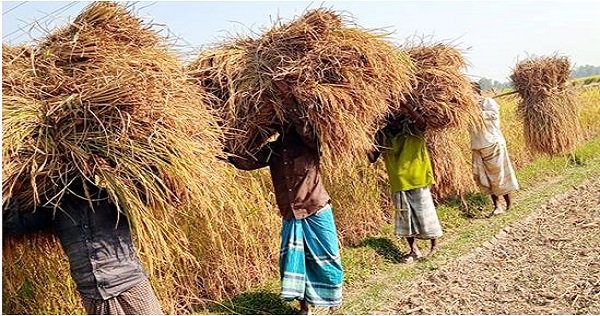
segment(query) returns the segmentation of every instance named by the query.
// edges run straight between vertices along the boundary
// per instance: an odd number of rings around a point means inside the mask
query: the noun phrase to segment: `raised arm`
[[[499,119],[499,106],[494,100],[490,98],[486,98],[483,102],[482,109],[482,113],[484,120],[495,120]]]
[[[411,110],[407,111],[407,112],[414,123],[419,130],[425,130],[426,126],[426,123],[424,119],[421,114],[417,113],[415,109],[413,107]]]
[[[295,129],[298,134],[305,145],[310,148],[316,151],[319,151],[319,141],[317,135],[309,121],[308,118],[304,117],[301,118],[296,115],[292,115],[292,121]]]
[[[374,147],[371,151],[367,153],[368,158],[370,163],[375,163],[381,155],[382,153],[381,149],[380,149],[384,144],[385,133],[383,129],[381,129],[376,133],[374,141]]]
[[[254,170],[262,168],[268,166],[272,152],[269,144],[265,144],[255,155],[248,154],[244,155],[232,155],[227,157],[228,162],[234,165],[237,169],[244,170]]]
[[[42,230],[51,226],[53,217],[53,213],[51,209],[39,208],[32,212],[21,212],[15,202],[4,203],[3,208],[3,221],[2,225],[3,231],[3,236],[18,236],[27,234]]]

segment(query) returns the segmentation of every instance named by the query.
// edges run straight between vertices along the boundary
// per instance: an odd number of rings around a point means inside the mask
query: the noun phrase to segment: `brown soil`
[[[456,260],[452,263],[428,276],[398,286],[398,296],[395,306],[380,312],[401,314],[600,314],[600,179],[593,179],[585,184],[552,200],[544,207],[534,213],[525,220],[505,229],[480,249]]]

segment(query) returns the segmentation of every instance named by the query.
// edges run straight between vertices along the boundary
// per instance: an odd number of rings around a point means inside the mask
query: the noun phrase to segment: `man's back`
[[[84,197],[83,189],[76,192],[66,193],[56,209],[40,207],[31,213],[21,213],[20,210],[12,209],[5,214],[3,224],[4,233],[10,235],[19,235],[29,233],[42,228],[52,228],[59,238],[63,249],[69,258],[71,273],[81,294],[86,297],[101,299],[109,299],[148,279],[145,274],[133,247],[128,220],[124,214],[119,214],[115,205],[110,202],[106,192],[97,190],[90,194],[89,199]]]
[[[428,152],[426,146],[425,140],[423,136],[402,133],[389,137],[389,148],[385,151],[384,158],[392,192],[396,192],[405,191],[417,188],[427,187],[435,182]]]
[[[276,141],[271,146],[273,154],[269,162],[270,169],[278,205],[284,218],[295,218],[299,219],[308,217],[329,203],[330,198],[323,185],[320,173],[320,160],[318,148],[307,146],[298,133],[292,128],[289,132],[283,135]]]
[[[277,203],[283,218],[288,219],[294,218],[299,219],[306,218],[322,208],[330,202],[330,198],[323,185],[320,173],[320,154],[316,142],[307,143],[306,137],[302,137],[292,126],[275,141],[266,145],[251,157],[230,157],[229,159],[238,169],[251,170],[269,166]]]
[[[479,149],[487,147],[497,143],[505,143],[505,140],[500,129],[500,118],[499,105],[491,98],[484,98],[480,100],[481,111],[484,121],[484,128],[478,131],[471,131],[471,149]]]

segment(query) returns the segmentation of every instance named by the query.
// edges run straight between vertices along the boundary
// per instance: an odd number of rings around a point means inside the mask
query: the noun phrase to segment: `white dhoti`
[[[504,195],[519,189],[519,187],[513,167],[509,157],[506,145],[502,143],[497,143],[485,148],[472,150],[473,162],[473,172],[474,180],[482,190],[486,193],[498,196]]]

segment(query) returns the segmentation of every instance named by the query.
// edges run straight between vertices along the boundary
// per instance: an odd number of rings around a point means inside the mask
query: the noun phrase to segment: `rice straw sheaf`
[[[31,64],[32,49],[30,47],[22,46],[11,46],[3,43],[2,48],[2,73],[3,93],[12,93],[15,91],[22,91],[28,87],[30,87],[33,76]]]
[[[420,44],[410,46],[405,50],[415,65],[417,81],[415,88],[410,95],[406,97],[407,101],[395,107],[396,113],[404,113],[409,110],[418,114],[425,120],[428,129],[440,129],[457,127],[464,128],[480,128],[482,124],[469,78],[460,71],[466,66],[466,61],[459,50],[446,44],[438,43],[433,45]]]
[[[214,115],[205,103],[202,90],[190,84],[181,64],[166,48],[163,40],[120,5],[107,2],[100,2],[89,5],[71,25],[50,35],[31,50],[27,71],[32,76],[26,81],[12,79],[3,81],[3,203],[16,202],[25,212],[41,205],[58,208],[69,184],[79,180],[104,188],[133,224],[139,250],[153,282],[170,284],[172,288],[159,292],[163,300],[176,300],[195,291],[196,280],[178,280],[182,275],[194,277],[197,266],[186,235],[180,233],[179,215],[194,208],[185,207],[193,197],[216,196],[222,186],[219,163],[213,158],[221,151],[220,139],[221,133]],[[3,53],[3,71],[16,72],[10,68],[21,63],[5,63]],[[177,302],[164,307],[172,312]],[[27,85],[23,87],[11,86],[18,83]]]
[[[570,63],[567,57],[552,56],[527,59],[517,64],[510,78],[521,99],[517,109],[524,123],[524,132],[526,145],[533,151],[550,155],[557,155],[569,152],[579,143],[582,137],[581,127],[578,118],[578,106],[576,96],[571,87],[567,84],[570,74]]]
[[[228,146],[234,152],[253,152],[260,143],[284,125],[303,120],[309,121],[329,157],[341,158],[351,153],[363,153],[372,146],[372,139],[378,124],[389,110],[391,95],[402,96],[410,91],[414,80],[412,64],[406,55],[388,42],[385,34],[364,30],[354,25],[335,12],[323,9],[309,11],[290,23],[276,25],[257,39],[245,38],[231,41],[204,52],[188,68],[191,73],[206,90],[216,95],[220,102],[216,105],[225,124],[238,132],[228,140]],[[282,103],[282,93],[274,82],[288,86],[298,105]]]
[[[425,136],[428,149],[436,182],[432,187],[432,193],[437,201],[444,200],[450,197],[461,195],[470,192],[474,189],[474,185],[471,174],[471,167],[469,161],[462,154],[464,151],[456,136],[458,131],[454,129],[436,130],[428,131]]]

